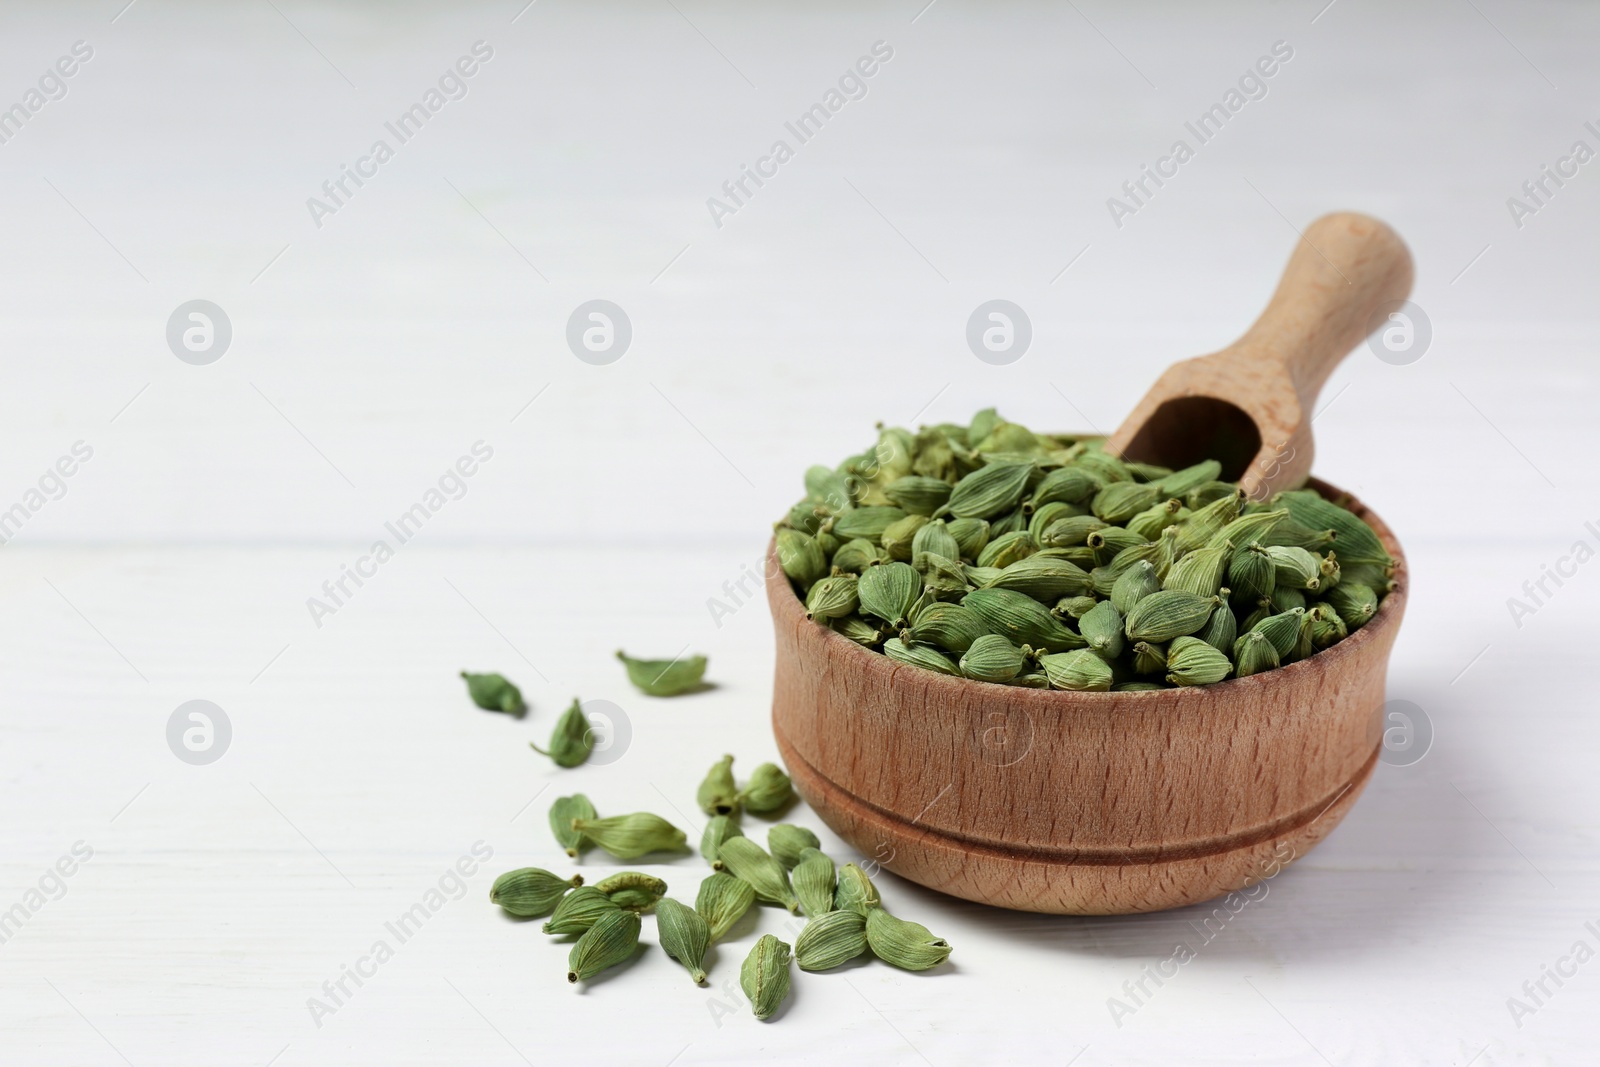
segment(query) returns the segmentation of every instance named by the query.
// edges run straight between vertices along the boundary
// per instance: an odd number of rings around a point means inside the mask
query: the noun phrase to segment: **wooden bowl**
[[[896,663],[811,622],[769,548],[768,593],[777,641],[773,721],[778,746],[799,792],[828,825],[869,859],[924,886],[971,900],[1013,909],[1066,914],[1120,914],[1160,910],[1204,901],[1268,877],[1325,838],[1354,803],[1379,758],[1387,660],[1404,612],[1406,568],[1399,544],[1378,516],[1352,501],[1395,558],[1397,586],[1366,625],[1322,652],[1277,670],[1206,686],[1137,693],[1089,693],[1037,690],[953,678]],[[1340,491],[1313,480],[1326,496]]]

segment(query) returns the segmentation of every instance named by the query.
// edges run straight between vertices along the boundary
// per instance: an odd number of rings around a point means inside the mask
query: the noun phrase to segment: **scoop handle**
[[[1248,331],[1227,352],[1228,358],[1248,364],[1281,364],[1293,382],[1307,420],[1323,384],[1342,359],[1369,334],[1373,317],[1386,305],[1407,299],[1413,280],[1413,260],[1404,242],[1387,224],[1363,214],[1346,212],[1324,215],[1308,227],[1297,244],[1269,304]]]

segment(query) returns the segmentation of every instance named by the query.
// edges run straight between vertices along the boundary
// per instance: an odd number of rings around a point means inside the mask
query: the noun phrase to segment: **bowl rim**
[[[1383,597],[1376,614],[1367,623],[1335,644],[1294,663],[1254,675],[1204,685],[1131,692],[1106,692],[1038,689],[946,675],[888,659],[884,654],[861,647],[827,627],[812,623],[803,613],[804,604],[776,560],[776,535],[769,541],[767,564],[770,588],[774,583],[789,591],[785,606],[773,601],[771,606],[774,617],[789,616],[816,627],[831,654],[873,657],[860,663],[866,670],[887,665],[894,670],[916,670],[921,683],[939,688],[949,686],[954,691],[980,686],[1005,690],[1010,698],[1047,707],[1074,704],[1103,708],[1129,705],[1142,700],[1147,705],[1163,701],[1174,704],[1191,700],[1197,694],[1220,697],[1247,693],[1253,688],[1291,684],[1313,664],[1339,671],[1342,661],[1359,655],[1368,643],[1385,639],[1403,615],[1408,587],[1408,570],[1404,553],[1392,530],[1373,510],[1353,494],[1313,476],[1304,484],[1328,498],[1342,500],[1344,506],[1368,523],[1393,558],[1396,587]]]

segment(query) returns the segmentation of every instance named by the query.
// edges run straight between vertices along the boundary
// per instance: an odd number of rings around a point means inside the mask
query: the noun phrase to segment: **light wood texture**
[[[1133,459],[1184,466],[1209,457],[1223,458],[1227,480],[1237,480],[1255,498],[1301,485],[1310,474],[1314,453],[1311,425],[1318,393],[1336,366],[1371,330],[1371,320],[1385,305],[1404,300],[1411,290],[1413,270],[1410,252],[1395,232],[1379,220],[1355,213],[1335,213],[1316,220],[1297,243],[1273,297],[1258,319],[1240,339],[1222,351],[1173,364],[1159,379],[1112,436],[1108,447]]]
[[[812,623],[776,564],[769,566],[769,595],[777,637],[773,722],[780,749],[803,796],[836,832],[889,869],[939,891],[1008,908],[1071,914],[1119,914],[1167,909],[1206,900],[1268,877],[1322,840],[1354,802],[1378,759],[1387,660],[1405,608],[1405,569],[1399,546],[1379,518],[1354,503],[1396,558],[1399,585],[1368,624],[1327,650],[1278,670],[1208,686],[1130,694],[1042,691],[953,678],[896,663]]]

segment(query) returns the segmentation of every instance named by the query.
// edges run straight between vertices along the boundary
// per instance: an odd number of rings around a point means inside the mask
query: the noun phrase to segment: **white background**
[[[1505,202],[1600,123],[1600,11],[1579,5],[1308,3],[1143,6],[938,3],[762,7],[721,3],[353,5],[98,0],[0,9],[0,106],[9,105],[79,39],[95,54],[0,152],[0,509],[12,506],[80,439],[94,455],[0,552],[0,909],[11,908],[79,840],[94,856],[0,948],[0,1060],[27,1064],[830,1063],[1576,1063],[1593,1056],[1600,964],[1590,962],[1519,1025],[1506,1003],[1600,924],[1593,662],[1599,571],[1587,565],[1518,626],[1506,602],[1600,525],[1594,457],[1600,163],[1589,163],[1519,228]],[[1040,429],[1111,429],[1167,362],[1225,345],[1257,315],[1301,229],[1324,211],[1350,208],[1384,217],[1410,242],[1433,343],[1418,362],[1396,367],[1359,348],[1326,386],[1317,472],[1365,497],[1404,540],[1414,579],[1389,691],[1424,708],[1436,739],[1421,763],[1382,767],[1345,823],[1119,1027],[1107,1001],[1194,930],[1205,909],[1123,918],[1038,917],[970,906],[882,874],[885,903],[956,945],[950,966],[917,976],[874,963],[796,980],[783,1017],[760,1025],[720,990],[697,990],[659,948],[582,992],[563,982],[566,949],[487,904],[492,876],[525,863],[569,870],[543,824],[549,798],[581,788],[606,813],[654,809],[698,834],[693,787],[724,750],[745,770],[775,755],[769,728],[771,628],[759,597],[715,626],[706,602],[757,562],[771,522],[799,493],[802,468],[865,448],[875,422],[963,420],[988,403]],[[305,604],[479,439],[494,459],[336,614],[315,625]],[[705,204],[880,39],[894,55],[827,127],[719,229]],[[305,204],[480,39],[494,58],[336,214],[315,225]],[[1105,204],[1280,39],[1294,58],[1120,229]],[[494,858],[320,1028],[306,1004],[480,840]],[[615,764],[560,772],[529,751],[573,694],[617,701],[631,718],[632,745]],[[637,696],[609,656],[618,645],[644,653],[708,652],[715,691],[670,702]],[[1035,340],[1019,363],[988,367],[965,347],[966,316],[996,296],[1026,308]],[[627,309],[635,340],[617,364],[590,367],[565,347],[566,317],[597,296]],[[168,715],[188,699],[215,700],[232,719],[232,747],[209,767],[180,763],[165,742]],[[222,360],[191,367],[166,348],[168,314],[194,297],[223,306],[235,335]],[[503,669],[535,704],[522,723],[469,707],[455,671]],[[759,930],[793,937],[767,908],[714,955],[713,983],[728,980]],[[688,856],[657,870],[689,901],[704,867]]]

